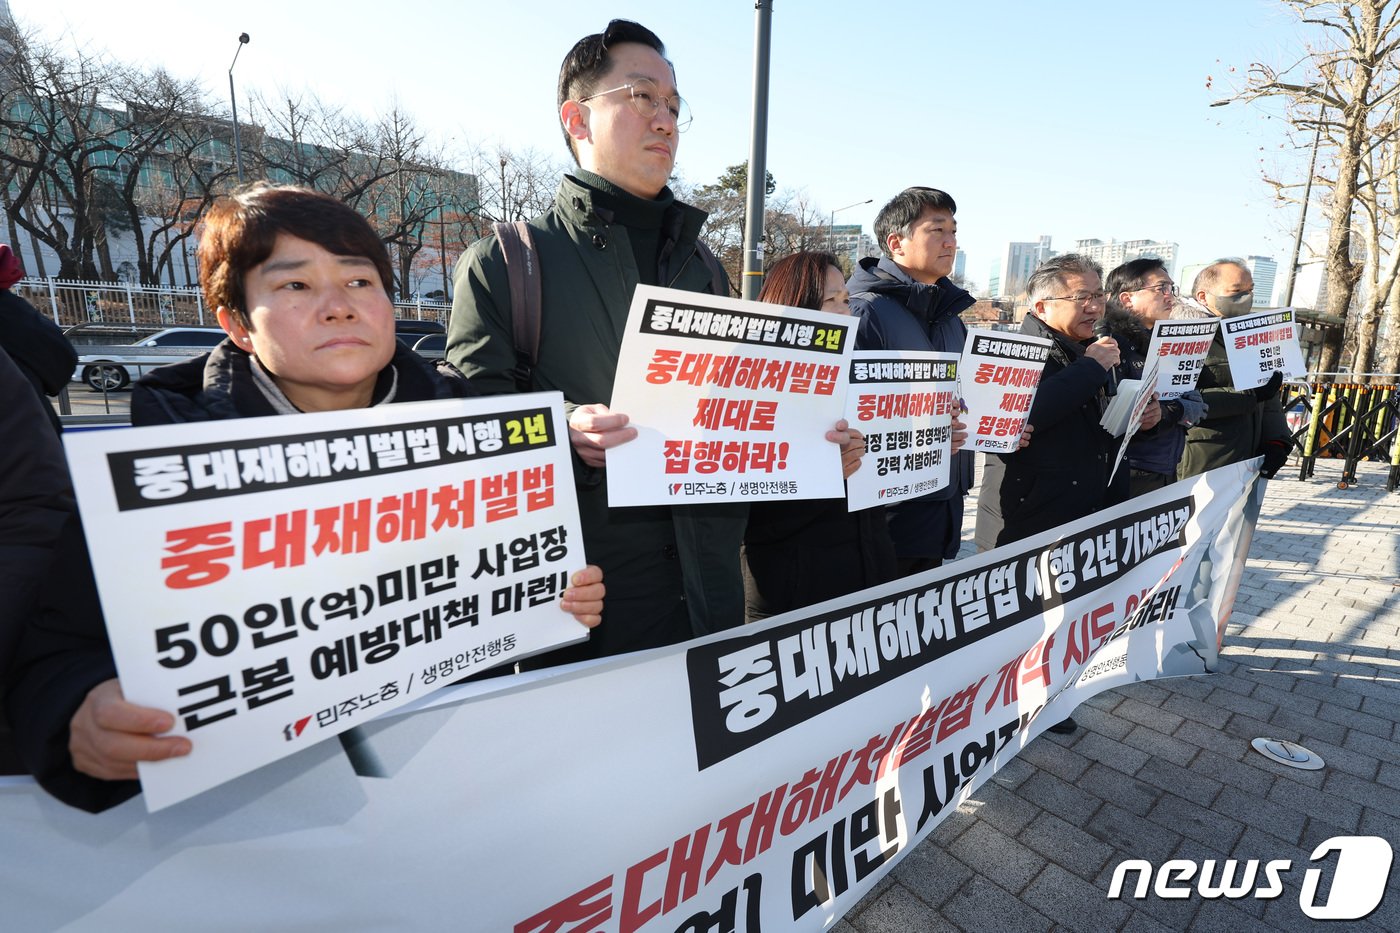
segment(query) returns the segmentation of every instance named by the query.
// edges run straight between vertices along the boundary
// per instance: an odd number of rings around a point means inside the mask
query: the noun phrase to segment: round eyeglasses
[[[655,83],[643,78],[616,87],[595,93],[579,99],[578,103],[584,103],[601,96],[624,90],[628,91],[633,108],[642,117],[649,120],[656,116],[663,103],[675,122],[677,132],[684,132],[693,121],[689,106],[683,98],[679,95],[669,97],[661,94]]]

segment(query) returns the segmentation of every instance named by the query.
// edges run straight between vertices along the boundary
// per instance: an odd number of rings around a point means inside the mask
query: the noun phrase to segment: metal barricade
[[[1291,412],[1297,406],[1306,414],[1305,423],[1293,434],[1295,444],[1301,439],[1300,481],[1314,476],[1316,458],[1320,456],[1344,459],[1343,470],[1338,486],[1343,489],[1357,482],[1357,465],[1364,460],[1391,463],[1387,491],[1394,491],[1400,483],[1400,395],[1396,374],[1361,374],[1379,380],[1365,384],[1356,382],[1356,374],[1317,374],[1308,376],[1305,384],[1311,387],[1311,397],[1305,390],[1285,397],[1285,410]]]

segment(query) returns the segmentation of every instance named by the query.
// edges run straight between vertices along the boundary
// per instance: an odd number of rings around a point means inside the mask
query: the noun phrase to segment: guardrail
[[[205,307],[200,288],[156,287],[137,284],[25,277],[12,289],[65,329],[81,325],[101,325],[154,330],[174,326],[216,326],[213,310]],[[398,316],[446,323],[451,308],[450,303],[419,299],[393,301]]]

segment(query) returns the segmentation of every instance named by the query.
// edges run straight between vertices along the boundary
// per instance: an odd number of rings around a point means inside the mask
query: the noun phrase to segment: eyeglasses
[[[1130,291],[1154,291],[1163,296],[1175,296],[1179,295],[1179,289],[1176,284],[1168,282],[1161,282],[1153,285],[1141,287]]]
[[[1083,305],[1089,303],[1103,303],[1106,298],[1106,293],[1102,291],[1097,291],[1093,293],[1069,296],[1049,297],[1041,299],[1047,301],[1056,301],[1060,300],[1067,301],[1077,305]]]
[[[649,120],[655,117],[661,105],[665,105],[675,123],[677,132],[683,132],[691,125],[692,117],[689,106],[683,98],[678,95],[671,97],[661,95],[655,83],[647,79],[638,79],[630,83],[596,93],[579,99],[578,103],[584,103],[598,97],[627,89],[634,110],[645,119]]]

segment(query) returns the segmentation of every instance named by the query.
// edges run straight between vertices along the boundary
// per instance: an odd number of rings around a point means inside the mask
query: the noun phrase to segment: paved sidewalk
[[[1216,675],[1158,680],[1101,694],[1075,711],[1081,729],[1071,736],[1042,735],[964,804],[834,928],[842,933],[906,933],[926,930],[1005,931],[1227,931],[1323,929],[1400,930],[1400,866],[1393,866],[1382,905],[1364,921],[1350,924],[1310,920],[1298,907],[1302,880],[1313,847],[1336,835],[1379,835],[1400,851],[1400,491],[1387,495],[1382,465],[1361,463],[1356,487],[1339,491],[1340,461],[1319,461],[1314,479],[1299,483],[1295,465],[1271,482],[1225,641],[1222,671]],[[1107,899],[1114,867],[1130,857],[1159,865],[1169,859],[1290,859],[1294,868],[1283,876],[1283,894],[1272,900],[1183,898]],[[1271,763],[1248,746],[1257,735],[1297,741],[1325,758],[1327,768],[1309,773]],[[1324,869],[1320,904],[1338,857],[1332,855]]]

